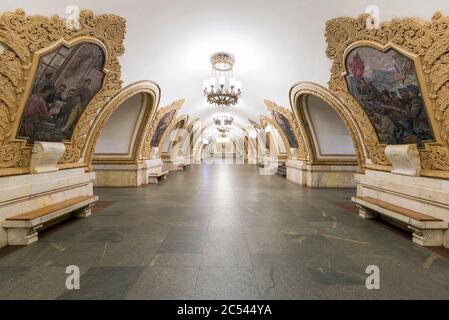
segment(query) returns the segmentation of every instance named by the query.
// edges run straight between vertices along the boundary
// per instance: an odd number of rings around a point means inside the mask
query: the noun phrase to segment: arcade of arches
[[[449,52],[449,2],[437,1],[374,1],[381,14],[378,26],[357,0],[303,1],[284,0],[275,3],[230,0],[239,10],[205,1],[134,1],[136,6],[127,6],[128,1],[79,1],[81,10],[72,20],[57,1],[3,1],[0,6],[0,299],[447,299],[449,295]],[[236,105],[216,107],[204,95],[219,93],[225,82],[222,70],[218,78],[206,81],[202,92],[201,81],[210,77],[210,55],[223,50],[229,53],[234,78],[229,78],[228,98],[235,93]],[[66,267],[79,267],[81,288],[77,291],[66,288]],[[368,266],[379,267],[381,286],[369,291],[366,285]],[[206,18],[212,12],[222,18],[209,29]],[[226,114],[226,121],[217,120],[217,116]],[[407,16],[400,12],[407,5]]]

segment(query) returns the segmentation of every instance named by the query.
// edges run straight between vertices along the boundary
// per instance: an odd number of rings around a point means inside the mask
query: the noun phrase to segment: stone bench
[[[182,163],[180,164],[178,164],[178,166],[181,170],[185,170],[189,165],[190,164]]]
[[[411,230],[413,234],[413,241],[418,244],[424,246],[442,246],[443,242],[443,234],[444,230],[448,229],[448,222],[422,213],[405,208],[380,200],[370,197],[352,197],[352,201],[355,202],[359,209],[359,215],[365,219],[376,218],[380,215],[385,216],[394,223],[401,227],[405,227],[407,230]]]
[[[169,171],[162,171],[164,172],[156,173],[149,174],[149,183],[152,184],[158,184],[160,178],[161,179],[166,180],[167,174],[168,176]]]
[[[94,202],[98,200],[98,196],[79,196],[74,198],[53,204],[45,207],[7,218],[6,220],[2,222],[2,227],[7,229],[8,245],[28,245],[38,240],[38,230],[42,230],[44,228],[54,224],[60,220],[57,219],[69,214],[75,217],[82,218],[89,216],[91,213],[91,208]]]

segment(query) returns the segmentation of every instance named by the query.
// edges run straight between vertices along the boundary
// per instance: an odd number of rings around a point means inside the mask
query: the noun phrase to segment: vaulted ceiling
[[[324,28],[327,20],[339,16],[356,16],[364,12],[368,5],[379,5],[381,21],[396,17],[415,16],[429,19],[437,9],[449,15],[449,0],[424,0],[284,0],[273,1],[253,0],[229,0],[225,1],[207,0],[52,0],[1,0],[0,11],[13,11],[17,8],[23,8],[27,14],[58,15],[65,16],[65,7],[70,4],[76,4],[82,9],[90,9],[97,13],[113,13],[124,17],[127,22],[127,32],[125,38],[125,54],[120,58],[124,85],[143,79],[155,80],[162,88],[161,106],[184,97],[186,101],[180,113],[188,113],[191,119],[201,118],[203,127],[211,124],[216,108],[207,104],[202,94],[202,81],[210,76],[209,56],[216,51],[229,51],[237,57],[233,75],[243,82],[243,94],[238,105],[231,108],[237,126],[245,128],[249,125],[248,118],[258,121],[260,114],[268,115],[263,100],[268,99],[288,107],[288,93],[291,86],[297,81],[313,81],[325,86],[329,78],[330,63],[325,54]]]

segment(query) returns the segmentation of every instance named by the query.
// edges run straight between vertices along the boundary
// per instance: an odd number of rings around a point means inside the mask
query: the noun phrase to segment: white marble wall
[[[85,172],[84,168],[77,168],[37,174],[28,174],[5,177],[0,177],[0,223],[10,217],[79,196],[88,195],[93,196],[93,181],[96,174]],[[6,230],[0,227],[0,247],[7,245],[7,234]]]
[[[146,160],[142,163],[136,164],[95,164],[93,167],[96,174],[96,178],[94,184],[97,187],[123,187],[144,185],[149,183],[149,174],[154,173],[159,173],[163,171],[163,161],[159,158],[157,159]]]
[[[351,187],[355,187],[354,174],[357,170],[357,166],[349,165],[311,165],[301,160],[288,159],[286,162],[287,172],[287,179],[301,185],[312,187],[337,187],[342,188]]]

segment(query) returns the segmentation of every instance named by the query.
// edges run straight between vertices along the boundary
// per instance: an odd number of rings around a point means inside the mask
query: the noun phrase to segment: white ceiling
[[[11,11],[21,7],[29,14],[54,15],[66,16],[65,9],[68,4],[76,4],[82,9],[92,9],[96,14],[113,13],[124,17],[127,22],[127,31],[125,39],[125,54],[120,58],[124,85],[140,80],[147,79],[156,81],[162,89],[161,105],[165,105],[179,98],[185,98],[186,102],[180,112],[189,114],[191,120],[200,117],[203,122],[209,123],[217,108],[207,105],[202,94],[202,81],[210,76],[209,56],[216,51],[230,51],[237,57],[233,75],[243,82],[243,94],[238,107],[232,107],[236,125],[248,127],[247,118],[257,120],[261,114],[268,114],[262,100],[268,99],[288,107],[288,93],[291,86],[298,81],[312,81],[325,85],[329,78],[330,62],[325,55],[324,29],[326,20],[339,16],[356,16],[364,11],[368,5],[377,4],[381,10],[381,20],[388,20],[394,17],[416,16],[429,19],[437,9],[449,15],[449,0],[443,0],[283,0],[272,1],[260,0],[144,0],[1,0],[0,11]]]

